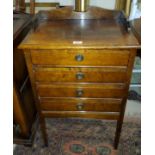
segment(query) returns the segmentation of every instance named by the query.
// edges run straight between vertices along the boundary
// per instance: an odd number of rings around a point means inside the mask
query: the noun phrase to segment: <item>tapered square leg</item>
[[[117,124],[115,136],[114,145],[114,149],[117,150],[118,148],[118,146],[120,138],[122,127],[122,123],[119,119],[117,122]]]
[[[121,131],[122,127],[122,121],[118,120],[117,122],[117,126],[115,136],[114,145],[114,149],[117,149],[118,147],[119,142],[120,138]]]

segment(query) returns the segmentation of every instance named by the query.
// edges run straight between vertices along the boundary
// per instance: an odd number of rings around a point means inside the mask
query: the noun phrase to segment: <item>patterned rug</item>
[[[49,147],[44,147],[41,134],[39,128],[35,137],[34,143],[32,147],[26,147],[18,144],[14,151],[14,155],[141,155],[141,150],[140,146],[141,142],[141,132],[140,119],[134,119],[126,120],[123,125],[120,142],[118,150],[113,150],[112,146],[114,138],[116,123],[115,121],[106,122],[101,120],[83,119],[48,119],[46,122],[47,131],[48,135]]]

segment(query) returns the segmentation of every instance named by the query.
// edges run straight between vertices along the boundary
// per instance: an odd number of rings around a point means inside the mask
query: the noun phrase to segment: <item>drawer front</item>
[[[121,106],[121,99],[69,99],[65,98],[61,99],[59,98],[55,99],[55,98],[53,99],[41,99],[40,102],[41,109],[46,111],[91,111],[114,112],[120,112]]]
[[[128,64],[129,54],[130,52],[127,50],[74,50],[48,50],[32,50],[31,53],[32,63],[38,65],[44,65],[63,66],[125,66]]]
[[[83,118],[92,118],[99,119],[114,120],[119,120],[120,116],[120,113],[118,112],[91,112],[75,111],[41,111],[42,115],[46,117],[59,118],[66,118],[73,117],[77,118],[75,117],[80,118],[78,117]]]
[[[74,84],[75,85],[69,84],[50,84],[52,85],[46,84],[37,84],[37,91],[39,96],[42,97],[87,97],[98,98],[107,97],[111,98],[115,97],[119,98],[124,97],[124,93],[125,86],[122,84],[80,84],[82,85]]]
[[[110,67],[108,68],[36,68],[35,71],[35,80],[38,82],[110,82],[125,82],[126,78],[126,68],[115,68]]]

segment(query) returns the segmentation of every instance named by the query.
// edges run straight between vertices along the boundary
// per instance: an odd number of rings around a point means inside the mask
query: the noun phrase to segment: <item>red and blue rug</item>
[[[113,145],[114,136],[116,127],[116,122],[112,121],[108,122],[100,120],[84,119],[48,119],[46,124],[48,136],[49,145],[48,147],[44,147],[42,139],[42,135],[40,134],[40,130],[37,131],[33,146],[32,147],[28,147],[20,145],[17,146],[14,151],[14,155],[141,155],[141,132],[140,119],[135,119],[129,120],[124,122],[121,135],[119,147],[117,151],[113,149],[112,145]]]

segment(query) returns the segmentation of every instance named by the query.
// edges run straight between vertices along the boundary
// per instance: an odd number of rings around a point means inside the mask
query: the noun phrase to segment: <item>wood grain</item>
[[[77,83],[84,82],[98,82],[102,83],[106,82],[110,83],[115,82],[125,82],[126,78],[126,67],[116,67],[90,68],[70,68],[72,67],[64,68],[52,68],[38,67],[34,69],[35,71],[35,78],[36,82],[79,82]]]
[[[104,97],[111,98],[109,97],[119,98],[124,96],[124,91],[125,85],[123,84],[64,84],[60,83],[62,84],[37,84],[37,92],[40,97],[90,97],[95,98],[93,97],[100,98]],[[78,95],[78,91],[82,91],[83,92],[82,95]]]
[[[44,98],[40,99],[40,105],[42,110],[44,111],[48,110],[46,111],[87,111],[110,112],[120,112],[121,106],[121,99],[87,99],[81,99],[73,98],[75,99],[61,98],[54,98],[46,99],[48,98]],[[80,105],[82,106],[81,109],[77,107]]]
[[[77,49],[81,48],[90,49],[123,49],[140,48],[139,44],[133,33],[127,31],[127,23],[125,18],[120,11],[111,11],[105,10],[101,8],[91,7],[92,12],[80,13],[75,13],[76,15],[72,17],[73,9],[71,8],[61,9],[49,11],[44,12],[39,14],[39,20],[40,22],[33,33],[28,35],[23,42],[19,47],[25,49],[68,49],[72,48]],[[74,44],[75,41],[80,41],[82,44]],[[90,16],[93,18],[86,18]]]
[[[38,65],[47,65],[66,66],[125,66],[128,64],[129,52],[128,50],[32,50],[31,53],[32,63]],[[78,61],[77,62],[76,57],[80,55],[84,58],[83,59],[82,61]]]
[[[59,111],[42,111],[42,115],[46,116],[44,117],[60,118],[76,117],[85,118],[90,118],[99,119],[114,120],[118,120],[119,116],[119,113],[115,112],[113,113],[95,112],[81,112],[63,111],[65,112]]]

